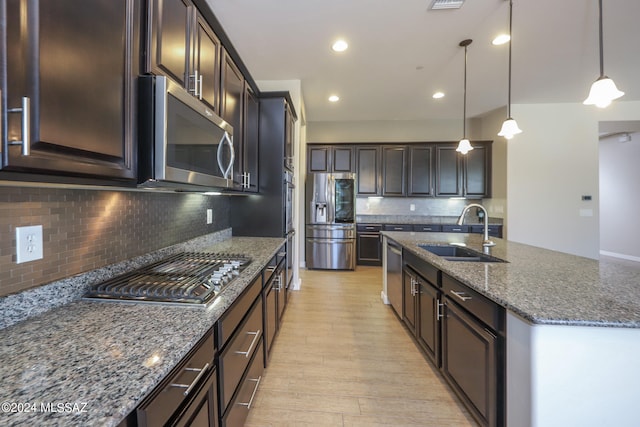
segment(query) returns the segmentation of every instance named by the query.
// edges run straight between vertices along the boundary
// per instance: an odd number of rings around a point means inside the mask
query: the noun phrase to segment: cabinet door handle
[[[463,292],[451,290],[450,293],[452,294],[464,302],[472,299],[472,297],[467,294]]]
[[[250,398],[249,402],[245,403],[243,402],[239,402],[236,404],[243,406],[247,406],[247,410],[249,410],[250,409],[261,380],[261,376],[260,376],[256,379],[247,379],[248,381],[252,381],[256,383],[253,391]]]
[[[199,369],[200,368],[184,368],[185,371],[199,372],[195,379],[190,384],[186,385],[187,384],[174,383],[170,384],[171,387],[186,388],[186,389],[183,393],[184,396],[186,396],[190,393],[193,388],[207,371],[209,367],[209,363],[206,363],[203,368]]]
[[[441,300],[436,300],[437,316],[436,320],[441,320],[439,319],[443,318],[443,314],[441,310],[444,306],[444,304],[439,301]]]
[[[203,84],[203,76],[204,75],[200,74],[199,81],[199,86],[198,97],[201,101],[202,100],[202,96],[203,90],[202,92]]]
[[[31,136],[30,133],[30,115],[31,117],[30,109],[30,97],[22,97],[22,103],[21,107],[17,108],[12,108],[7,110],[8,113],[22,113],[21,127],[22,139],[20,140],[9,141],[7,145],[22,145],[22,155],[26,156],[30,155]]]
[[[247,335],[254,335],[254,337],[247,351],[246,352],[236,351],[235,354],[243,355],[247,358],[249,357],[254,346],[256,342],[260,335],[261,330],[259,330],[255,332],[247,332]]]

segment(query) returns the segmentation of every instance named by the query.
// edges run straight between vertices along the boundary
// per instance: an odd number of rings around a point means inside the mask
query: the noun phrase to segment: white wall
[[[640,261],[640,221],[633,220],[640,212],[640,194],[637,190],[640,179],[640,169],[637,164],[640,159],[640,132],[631,134],[631,141],[625,142],[619,142],[620,135],[616,135],[600,140],[599,148],[600,160],[600,249],[602,254],[631,260]]]
[[[444,141],[456,141],[462,138],[462,120],[442,120],[406,121],[401,120],[371,121],[329,122],[310,122],[307,131],[307,140],[314,143],[323,142],[329,143],[378,142],[403,142]],[[473,138],[475,131],[480,124],[479,120],[469,119],[467,123],[468,136]]]
[[[510,240],[597,259],[599,255],[598,138],[598,121],[637,120],[640,116],[640,102],[616,102],[603,110],[580,104],[550,104],[512,105],[512,112],[523,132],[509,142],[507,157],[507,208],[508,214],[506,222]],[[583,195],[592,195],[592,201],[581,201]]]

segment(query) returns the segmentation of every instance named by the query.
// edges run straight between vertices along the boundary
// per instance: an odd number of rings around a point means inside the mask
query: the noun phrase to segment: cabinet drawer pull
[[[254,337],[247,351],[246,352],[236,351],[235,354],[243,355],[247,358],[248,358],[256,342],[260,335],[261,330],[259,330],[255,332],[247,332],[247,335],[254,335]]]
[[[436,320],[439,320],[444,317],[443,316],[441,309],[444,307],[444,304],[439,301],[441,300],[436,300],[437,316]]]
[[[457,292],[453,290],[452,290],[449,292],[464,302],[472,299],[472,297],[467,294],[463,292]]]
[[[394,227],[393,229],[396,231],[401,231],[404,229],[401,227]]]
[[[174,383],[170,384],[171,387],[186,388],[186,389],[183,393],[184,396],[186,396],[190,393],[193,388],[207,371],[209,367],[209,363],[206,363],[203,368],[199,369],[200,368],[184,368],[185,371],[199,372],[195,379],[188,385],[184,384]]]
[[[250,409],[256,393],[258,389],[259,385],[261,381],[261,376],[260,376],[256,379],[247,379],[248,381],[252,381],[256,383],[253,391],[250,398],[249,402],[245,403],[241,402],[236,403],[242,406],[246,406],[248,411]]]
[[[22,141],[9,141],[7,145],[22,145],[22,156],[30,156],[30,147],[31,143],[30,128],[31,128],[30,123],[30,98],[26,97],[22,97],[22,106],[18,108],[12,108],[7,110],[8,113],[21,113],[22,115],[21,125]]]
[[[366,230],[375,230],[375,227],[369,226],[365,227]]]

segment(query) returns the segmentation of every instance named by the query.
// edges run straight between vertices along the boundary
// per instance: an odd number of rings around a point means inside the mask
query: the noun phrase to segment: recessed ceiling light
[[[332,45],[332,49],[337,52],[341,52],[345,51],[348,47],[348,43],[345,40],[341,39],[339,40],[338,40]]]
[[[444,97],[446,95],[442,92],[436,92],[431,96],[435,99],[439,99]]]
[[[492,44],[495,45],[500,45],[508,43],[510,40],[510,36],[507,34],[501,34],[492,40]]]
[[[333,95],[329,96],[328,100],[331,102],[335,102],[339,101],[340,97],[336,95]]]

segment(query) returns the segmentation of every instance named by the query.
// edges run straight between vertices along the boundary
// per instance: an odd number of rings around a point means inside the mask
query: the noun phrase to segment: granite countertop
[[[201,251],[242,253],[251,257],[252,261],[237,279],[223,290],[208,308],[105,302],[75,301],[0,330],[0,378],[0,398],[2,402],[13,402],[21,405],[12,408],[30,412],[7,413],[5,403],[0,418],[0,424],[4,426],[38,425],[57,426],[81,425],[86,426],[114,426],[130,413],[160,382],[204,335],[268,263],[285,241],[283,238],[250,238],[235,237],[201,248]],[[41,404],[63,405],[61,412],[41,412]]]
[[[491,255],[508,261],[508,263],[484,263],[448,261],[421,248],[419,244],[432,243],[439,244],[462,243],[475,250],[482,252],[482,236],[474,234],[382,232],[383,235],[393,240],[431,264],[528,321],[535,324],[640,328],[640,269],[616,261],[595,260],[494,238],[496,246],[491,248]]]
[[[458,218],[457,216],[434,216],[412,215],[356,215],[356,222],[362,224],[410,224],[414,225],[433,224],[448,224],[455,225]],[[469,214],[465,221],[465,225],[482,225],[483,222]],[[502,225],[502,219],[489,217],[489,223],[492,225]]]

